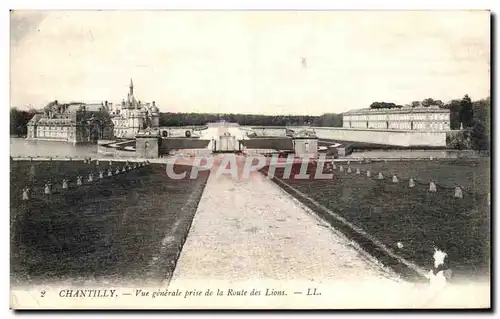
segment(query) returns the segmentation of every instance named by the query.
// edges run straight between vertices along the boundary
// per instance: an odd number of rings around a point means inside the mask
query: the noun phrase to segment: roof
[[[71,118],[46,118],[42,117],[37,123],[37,125],[43,125],[41,124],[52,125],[65,125],[75,123],[75,119]]]
[[[67,108],[64,113],[75,113],[81,109],[84,104],[69,104]]]
[[[316,133],[313,128],[313,130],[306,129],[302,129],[304,130],[296,131],[293,135],[293,137],[296,138],[316,138]]]
[[[390,114],[413,113],[448,113],[451,111],[448,109],[444,109],[437,106],[431,106],[429,107],[414,107],[416,108],[410,107],[396,108],[386,109],[388,108],[377,109],[367,108],[348,111],[343,113],[343,115],[355,115],[378,114]]]
[[[27,125],[33,125],[37,123],[42,117],[42,114],[38,114],[38,113],[34,115],[30,120]]]
[[[100,103],[98,104],[85,104],[85,109],[86,111],[95,112],[103,111],[105,110],[104,106]]]

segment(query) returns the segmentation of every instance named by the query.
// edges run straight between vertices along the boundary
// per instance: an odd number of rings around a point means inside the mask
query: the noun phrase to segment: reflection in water
[[[57,156],[61,157],[68,156],[74,157],[97,156],[97,144],[75,145],[71,143],[56,141],[27,140],[23,138],[10,138],[10,155],[14,157],[21,156]]]
[[[83,157],[87,156],[91,157],[97,155],[97,144],[79,144],[75,146],[71,143],[55,141],[27,140],[23,138],[10,138],[10,155],[14,157],[21,156],[25,157],[30,156],[36,156]],[[457,158],[461,152],[453,150],[369,150],[360,152],[354,152],[348,157],[385,158],[428,158],[432,156],[435,158]],[[467,156],[473,157],[478,155],[471,153],[467,153]],[[211,150],[211,144],[207,147]]]

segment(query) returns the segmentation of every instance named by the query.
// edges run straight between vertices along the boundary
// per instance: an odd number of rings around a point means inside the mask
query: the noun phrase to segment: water
[[[53,141],[33,141],[22,138],[10,138],[10,155],[14,157],[30,157],[28,156],[37,157],[35,156],[45,157],[49,156],[56,157],[95,157],[97,154],[97,144],[83,145],[73,145],[73,143]]]
[[[72,143],[52,141],[29,141],[23,138],[10,138],[10,155],[14,157],[44,156],[63,157],[95,157],[97,154],[97,144],[83,145],[73,145]],[[473,157],[475,153],[466,151],[446,150],[371,150],[362,152],[354,152],[348,157],[385,158],[397,158],[401,157],[408,158],[428,158],[432,156],[435,158],[456,158],[460,154],[466,153],[469,156]]]
[[[429,157],[438,158],[456,158],[461,156],[474,157],[478,156],[475,152],[471,151],[447,150],[434,150],[428,149],[430,150],[376,150],[356,151],[346,157],[352,157],[356,158],[360,157],[371,158],[401,158],[399,157],[408,158],[431,158]]]

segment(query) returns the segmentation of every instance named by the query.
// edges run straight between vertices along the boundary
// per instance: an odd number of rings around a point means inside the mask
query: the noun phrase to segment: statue
[[[150,116],[150,112],[149,109],[145,119],[145,126],[146,130],[147,128],[151,128],[152,126],[151,118]]]

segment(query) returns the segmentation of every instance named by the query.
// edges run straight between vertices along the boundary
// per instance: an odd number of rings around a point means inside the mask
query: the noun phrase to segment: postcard
[[[193,11],[171,10],[139,11],[60,11],[12,10],[10,16],[10,305],[14,310],[93,309],[491,309],[491,123],[490,56],[491,15],[489,11]]]

